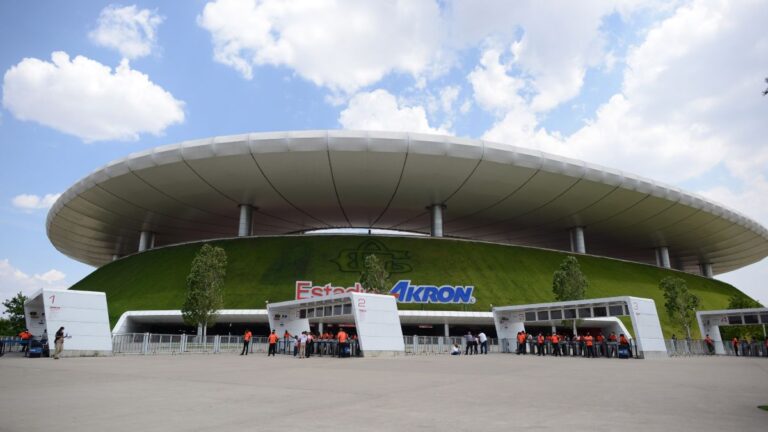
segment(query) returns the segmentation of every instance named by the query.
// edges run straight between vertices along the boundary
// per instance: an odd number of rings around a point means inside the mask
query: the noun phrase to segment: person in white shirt
[[[461,349],[457,343],[454,343],[451,349],[451,355],[460,355],[461,353]]]
[[[478,335],[478,337],[480,344],[480,353],[483,354],[487,354],[488,352],[488,344],[487,337],[485,333],[481,331]]]
[[[299,338],[299,358],[301,358],[305,357],[306,349],[307,338],[307,334],[306,332],[302,332],[300,337]]]

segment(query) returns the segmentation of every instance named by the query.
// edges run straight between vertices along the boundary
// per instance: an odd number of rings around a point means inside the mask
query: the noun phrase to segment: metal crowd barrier
[[[586,357],[588,353],[587,347],[585,341],[561,341],[556,345],[561,356],[566,357]],[[602,341],[604,342],[593,342],[594,354],[596,358],[618,358],[619,342]],[[501,339],[499,352],[516,354],[518,351],[518,343],[516,339],[506,339]],[[539,355],[540,347],[533,341],[526,340],[522,353],[529,355]],[[545,342],[541,348],[541,355],[552,356],[555,351],[555,346],[550,342]],[[637,358],[637,348],[634,339],[629,340],[630,357]]]
[[[665,340],[666,347],[669,355],[674,357],[689,356],[700,356],[715,355],[715,350],[714,345],[710,346],[704,340],[696,339],[694,340],[680,339]],[[761,357],[768,358],[768,347],[764,341],[756,340],[742,340],[734,347],[732,341],[723,341],[722,343],[726,356]]]
[[[171,354],[194,353],[206,353],[241,352],[243,345],[243,337],[231,335],[211,335],[204,337],[197,335],[190,335],[182,334],[178,335],[143,333],[129,333],[112,335],[113,354]],[[252,337],[248,353],[261,352],[267,353],[267,337]]]

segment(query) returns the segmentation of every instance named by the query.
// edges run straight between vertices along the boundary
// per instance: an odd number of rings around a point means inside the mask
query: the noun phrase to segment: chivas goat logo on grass
[[[336,263],[341,272],[351,272],[360,273],[364,266],[365,257],[369,255],[376,255],[384,264],[386,271],[391,274],[411,272],[413,267],[409,264],[410,254],[408,251],[391,250],[380,241],[372,239],[367,239],[354,249],[348,249],[340,251],[339,255],[331,261]]]

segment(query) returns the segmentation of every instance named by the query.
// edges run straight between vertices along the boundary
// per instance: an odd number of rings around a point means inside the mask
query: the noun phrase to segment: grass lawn
[[[549,250],[447,239],[409,237],[303,235],[297,236],[232,239],[210,242],[225,249],[228,257],[228,267],[224,291],[225,309],[264,308],[264,303],[294,299],[296,280],[311,280],[317,285],[350,286],[359,279],[360,265],[365,254],[376,253],[389,265],[391,282],[406,278],[417,284],[473,285],[475,289],[476,304],[460,306],[434,305],[400,305],[400,309],[423,309],[488,311],[491,304],[497,306],[554,301],[551,287],[552,275],[567,253]],[[193,256],[202,244],[197,243],[162,248],[123,258],[99,268],[71,288],[106,292],[112,326],[126,310],[179,309],[183,303],[186,279]],[[693,292],[702,299],[701,309],[721,309],[726,307],[730,296],[738,292],[733,286],[716,280],[652,266],[592,256],[579,256],[578,260],[590,283],[586,297],[593,298],[627,295],[655,299],[666,337],[674,333],[683,335],[682,329],[672,327],[664,314],[663,297],[657,285],[663,277],[673,275],[683,278]]]

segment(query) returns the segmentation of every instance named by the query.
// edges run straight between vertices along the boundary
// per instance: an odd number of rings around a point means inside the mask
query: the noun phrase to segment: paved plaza
[[[497,430],[681,431],[768,431],[768,413],[755,407],[768,404],[768,359],[719,358],[679,358],[659,360],[578,359],[494,354],[483,356],[426,356],[379,359],[291,358],[222,354],[169,356],[120,356],[108,358],[28,359],[10,355],[0,358],[0,431],[196,431],[299,430],[464,431]]]

